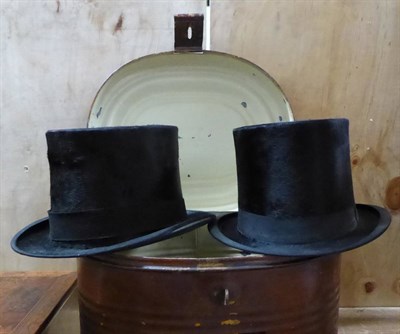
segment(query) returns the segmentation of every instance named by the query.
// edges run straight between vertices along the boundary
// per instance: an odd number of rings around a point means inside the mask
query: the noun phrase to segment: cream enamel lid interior
[[[237,210],[237,191],[235,154],[232,130],[241,126],[293,120],[291,108],[282,91],[274,80],[263,70],[249,61],[229,55],[216,52],[192,53],[172,53],[172,52],[147,56],[133,61],[121,67],[109,77],[97,93],[90,112],[88,127],[119,126],[157,124],[176,125],[179,129],[179,149],[181,182],[187,210],[226,211]]]

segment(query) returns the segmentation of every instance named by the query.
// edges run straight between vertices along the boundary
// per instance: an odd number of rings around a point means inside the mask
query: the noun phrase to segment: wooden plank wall
[[[396,0],[330,0],[322,1],[282,0],[278,1],[212,0],[212,49],[241,56],[261,66],[278,81],[290,101],[296,119],[343,117],[350,118],[354,188],[357,202],[384,205],[392,210],[393,224],[384,236],[371,244],[343,255],[341,304],[347,306],[400,306],[400,145],[399,109],[400,105],[400,2]],[[44,216],[49,207],[48,172],[44,134],[47,129],[85,126],[90,104],[102,81],[123,63],[143,55],[173,49],[173,14],[204,12],[204,1],[83,1],[13,1],[1,1],[1,72],[2,97],[1,101],[0,210],[0,271],[75,269],[75,260],[43,260],[18,256],[9,250],[9,241],[13,234],[29,222]]]

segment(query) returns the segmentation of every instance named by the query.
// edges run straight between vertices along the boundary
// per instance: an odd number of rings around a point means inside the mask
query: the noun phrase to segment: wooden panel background
[[[400,126],[399,119],[400,97],[400,0],[320,1],[285,0],[277,1],[212,0],[212,49],[241,56],[261,66],[279,82],[291,103],[296,119],[343,117],[350,118],[354,188],[357,202],[383,205],[391,209],[394,221],[386,234],[372,243],[343,255],[341,304],[347,306],[400,306]],[[127,61],[143,55],[173,49],[173,15],[179,13],[204,12],[204,1],[88,1],[1,1],[1,81],[2,91],[0,129],[1,154],[0,159],[0,270],[63,270],[76,268],[74,260],[44,260],[18,256],[9,249],[9,240],[16,231],[35,219],[44,216],[49,206],[48,172],[44,133],[49,128],[85,127],[90,104],[101,83],[114,70]]]

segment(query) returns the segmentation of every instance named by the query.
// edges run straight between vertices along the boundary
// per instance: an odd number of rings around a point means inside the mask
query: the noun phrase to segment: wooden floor
[[[76,281],[76,272],[2,272],[0,275],[0,334],[32,334],[41,333],[46,326],[51,320],[62,304],[69,296],[73,288]]]

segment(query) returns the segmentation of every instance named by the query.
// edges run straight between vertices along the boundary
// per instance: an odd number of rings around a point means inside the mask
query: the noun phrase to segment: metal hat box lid
[[[247,60],[231,55],[212,51],[190,52],[180,51],[149,55],[132,61],[117,69],[104,83],[99,90],[92,105],[88,122],[88,127],[158,124],[176,125],[179,129],[180,170],[182,187],[187,209],[192,210],[221,211],[232,211],[237,209],[237,190],[235,157],[232,130],[237,127],[256,124],[294,120],[291,108],[282,90],[273,78],[261,68]]]

